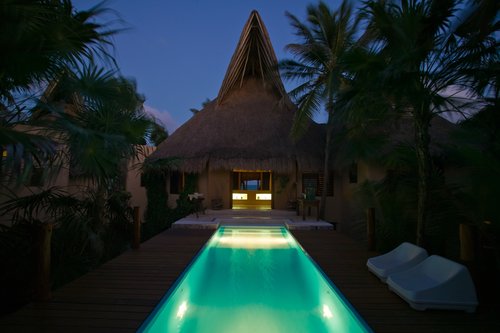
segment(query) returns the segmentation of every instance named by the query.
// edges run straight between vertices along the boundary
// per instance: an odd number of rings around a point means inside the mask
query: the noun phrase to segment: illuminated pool
[[[371,330],[350,306],[339,292],[324,275],[287,230],[283,227],[220,227],[215,233],[178,281],[164,297],[139,330],[139,332],[177,332],[238,333],[309,332],[313,333],[330,332],[371,332]]]

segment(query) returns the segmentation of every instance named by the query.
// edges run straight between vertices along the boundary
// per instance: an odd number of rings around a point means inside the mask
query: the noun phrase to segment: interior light
[[[248,200],[248,195],[245,193],[233,193],[232,195],[232,199],[235,200]]]
[[[327,305],[324,304],[323,307],[323,317],[326,318],[331,318],[333,317],[332,313],[330,309]]]
[[[187,303],[185,300],[179,307],[177,314],[177,318],[182,319],[184,315],[187,310]]]
[[[268,193],[260,193],[256,194],[256,200],[272,200],[272,194]]]

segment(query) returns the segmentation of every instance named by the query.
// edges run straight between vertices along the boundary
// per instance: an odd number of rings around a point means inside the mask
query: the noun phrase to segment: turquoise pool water
[[[152,332],[263,333],[282,333],[361,332],[372,332],[291,235],[285,227],[220,227],[187,269],[140,328],[139,332]]]

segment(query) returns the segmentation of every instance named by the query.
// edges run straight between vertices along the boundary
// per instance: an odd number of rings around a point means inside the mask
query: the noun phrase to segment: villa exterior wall
[[[140,215],[142,220],[147,206],[147,200],[146,189],[143,185],[141,181],[141,167],[143,163],[145,158],[151,154],[157,148],[152,146],[143,146],[144,154],[135,159],[129,161],[127,170],[126,183],[126,191],[131,193],[130,205],[133,207],[139,207],[140,211]]]
[[[13,183],[7,192],[0,193],[0,203],[4,202],[14,195],[20,197],[39,193],[52,187],[59,187],[69,194],[76,195],[82,190],[82,187],[93,187],[89,181],[70,177],[69,167],[67,163],[63,163],[63,165],[56,170],[50,170],[47,178],[41,186],[30,186],[29,184],[21,185],[17,185]],[[141,215],[145,212],[147,201],[146,192],[145,188],[141,186],[141,172],[140,168],[145,158],[155,150],[155,147],[143,146],[144,155],[136,159],[129,161],[126,178],[126,191],[131,193],[130,205],[140,207]],[[10,224],[10,217],[0,217],[0,223],[6,224]]]
[[[343,186],[342,181],[343,177],[342,173],[334,172],[333,176],[334,176],[333,186],[334,186],[333,196],[327,196],[326,200],[325,213],[325,220],[327,221],[334,222],[338,223],[338,228],[342,228],[342,216],[344,208],[343,204],[342,195]]]
[[[210,187],[209,180],[210,180],[208,172],[204,172],[198,175],[198,183],[196,191],[200,193],[204,194],[206,200],[205,204],[206,206],[211,198],[209,198],[210,192]]]
[[[229,170],[215,170],[209,172],[208,177],[208,195],[206,199],[206,206],[210,207],[211,200],[222,200],[223,209],[231,209],[231,179]]]
[[[281,174],[275,173],[273,179],[273,208],[281,210],[290,209],[290,201],[295,201],[299,196],[297,184],[297,170],[295,170],[289,174]],[[289,180],[285,183],[286,178]]]
[[[207,208],[211,209],[211,202],[215,199],[222,200],[223,205],[222,209],[227,209],[231,208],[231,203],[230,199],[231,193],[230,176],[230,172],[224,170],[208,171],[206,170],[198,175],[198,182],[195,191],[203,195],[205,199],[203,205]],[[171,208],[175,208],[180,195],[175,193],[170,193],[170,178],[168,178],[166,183],[168,196],[168,206]]]
[[[222,209],[231,209],[232,205],[232,179],[230,170],[206,170],[198,175],[198,180],[197,187],[195,191],[204,195],[204,206],[209,209],[212,208],[212,200],[218,200],[222,201]],[[273,206],[272,208],[282,210],[290,208],[290,201],[296,200],[300,196],[299,189],[301,184],[297,182],[297,172],[289,174],[274,174],[272,184]],[[167,178],[168,206],[174,208],[177,204],[179,194],[170,193],[170,179]],[[282,177],[287,177],[288,181],[285,183]]]
[[[339,212],[335,216],[335,220],[340,224],[342,231],[349,234],[363,237],[366,233],[366,214],[368,207],[361,200],[360,188],[365,181],[374,181],[382,179],[385,175],[385,169],[362,162],[357,162],[357,182],[351,182],[349,175],[349,169],[345,168],[338,171],[338,175],[336,179],[337,187],[339,194]]]
[[[336,170],[333,174],[333,196],[326,197],[325,217],[326,221],[338,223],[337,228],[344,232],[363,237],[366,233],[366,209],[365,204],[361,202],[359,193],[360,187],[366,180],[381,180],[385,175],[385,169],[359,162],[357,166],[357,182],[350,182],[349,167]],[[223,209],[230,209],[232,205],[232,179],[230,170],[210,170],[206,170],[198,175],[198,186],[196,191],[205,195],[204,207],[211,209],[211,200],[217,199],[222,201]],[[291,174],[273,173],[272,193],[273,197],[273,209],[281,210],[292,209],[289,201],[294,201],[302,196],[302,181],[303,171],[295,169]],[[174,208],[179,195],[169,193],[169,207]],[[309,170],[304,173],[315,173]],[[314,208],[311,213],[315,216]],[[286,182],[282,177],[288,178]]]
[[[168,199],[167,203],[169,208],[173,208],[176,207],[177,203],[178,198],[179,200],[179,195],[177,194],[171,194],[167,191],[168,195]],[[167,181],[167,188],[168,190],[168,183]]]

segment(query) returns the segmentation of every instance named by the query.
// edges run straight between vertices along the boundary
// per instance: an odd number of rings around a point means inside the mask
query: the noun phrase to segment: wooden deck
[[[211,235],[214,230],[193,230],[171,229],[142,244],[140,249],[136,251],[131,250],[105,264],[99,268],[54,292],[52,301],[44,303],[33,303],[13,314],[0,319],[0,332],[67,332],[71,333],[84,332],[135,332],[140,325],[172,284]]]
[[[92,272],[56,291],[52,300],[45,303],[33,303],[13,314],[0,318],[0,332],[134,332],[151,311],[167,290],[210,236],[213,230],[193,230],[171,229],[142,244],[140,251],[129,251]],[[366,259],[374,254],[364,250],[363,245],[335,231],[292,231],[296,238],[349,300],[375,332],[500,332],[500,319],[492,307],[480,307],[478,313],[470,315],[463,312],[449,311],[430,311],[420,312],[413,310],[375,277],[368,272],[365,265]]]
[[[434,310],[421,312],[411,309],[406,302],[388,290],[387,286],[366,269],[366,260],[377,253],[366,251],[362,244],[334,231],[292,231],[300,243],[346,297],[375,332],[415,332],[424,333],[439,332],[467,333],[480,332],[500,332],[500,313],[498,313],[498,307],[488,306],[479,307],[476,314],[468,314],[462,311],[454,311]]]

